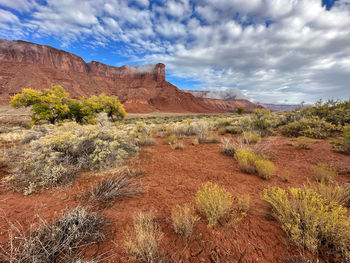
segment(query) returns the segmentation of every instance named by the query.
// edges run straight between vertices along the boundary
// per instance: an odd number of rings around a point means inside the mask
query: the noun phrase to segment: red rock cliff
[[[103,92],[110,95],[117,95],[124,104],[128,112],[147,112],[158,111],[181,112],[219,112],[216,108],[202,101],[190,94],[181,91],[165,80],[165,65],[160,63],[153,65],[115,67],[93,61],[88,64],[80,57],[70,53],[47,46],[21,41],[15,41],[0,39],[0,104],[7,104],[10,100],[10,96],[20,92],[24,88],[31,88],[42,90],[53,85],[62,85],[75,99],[82,96],[86,97]]]

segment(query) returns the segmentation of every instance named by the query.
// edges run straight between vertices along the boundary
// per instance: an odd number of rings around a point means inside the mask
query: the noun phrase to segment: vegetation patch
[[[290,144],[298,149],[310,150],[312,146],[312,145],[316,143],[316,140],[303,136],[301,136],[295,139]]]
[[[74,120],[79,123],[95,123],[97,122],[95,118],[97,113],[105,112],[111,121],[115,121],[124,119],[126,115],[123,105],[120,102],[115,96],[108,96],[103,93],[98,96],[93,96],[88,99],[83,98],[79,101],[74,99],[69,98],[69,94],[59,85],[57,86],[53,86],[49,89],[47,89],[43,92],[32,89],[23,89],[22,93],[17,94],[12,97],[11,106],[16,108],[25,107],[31,107],[32,115],[32,125],[37,124],[39,121],[44,120],[48,121],[52,124],[67,119]]]
[[[102,181],[95,187],[91,191],[89,201],[96,202],[99,206],[106,207],[112,206],[116,200],[138,195],[139,195],[143,192],[143,188],[139,181],[136,181],[136,178],[143,174],[139,172],[133,171],[126,171],[116,177],[112,177]]]
[[[337,149],[347,153],[350,153],[350,125],[344,127],[343,134],[342,133],[343,138],[342,141],[338,142],[334,141],[331,142]]]
[[[279,128],[282,135],[289,137],[297,137],[301,136],[318,139],[323,139],[332,136],[338,129],[334,124],[326,122],[324,119],[321,119],[317,116],[311,116],[313,117],[304,118],[290,123]]]
[[[175,135],[170,135],[166,137],[165,140],[166,144],[170,144],[171,145],[177,143],[178,139],[179,138]]]
[[[192,235],[193,229],[195,222],[199,220],[199,217],[194,214],[194,210],[190,205],[186,204],[182,206],[178,205],[173,208],[171,212],[171,217],[172,223],[175,233],[176,233],[181,236],[187,238],[191,236]]]
[[[14,226],[10,227],[10,240],[7,248],[4,254],[0,254],[0,259],[9,262],[27,263],[68,262],[83,262],[85,251],[92,246],[106,239],[104,232],[108,222],[106,218],[98,214],[88,213],[83,207],[76,207],[74,210],[64,215],[57,221],[51,224],[43,221],[41,226],[30,232],[28,236],[24,235],[19,228]]]
[[[256,174],[260,177],[264,178],[265,179],[269,179],[275,172],[275,167],[273,163],[271,161],[267,160],[265,156],[257,154],[254,152],[248,149],[240,148],[242,149],[237,150],[235,154],[235,158],[237,161],[241,170],[244,172],[251,174]]]
[[[227,138],[223,138],[221,141],[221,152],[225,155],[233,157],[234,156],[236,152],[236,148],[237,148],[235,144],[231,139]]]
[[[17,164],[13,175],[4,179],[5,184],[11,189],[18,191],[24,191],[25,194],[30,194],[40,189],[53,187],[71,182],[79,171],[86,170],[98,170],[104,168],[119,166],[123,160],[138,151],[138,148],[128,136],[126,133],[115,127],[102,127],[91,125],[84,126],[74,123],[66,123],[61,126],[53,128],[48,134],[30,142],[30,144],[24,146],[25,151]]]
[[[158,253],[159,241],[162,239],[163,235],[156,221],[155,217],[151,214],[146,214],[140,212],[134,217],[133,230],[131,234],[127,238],[125,242],[125,247],[127,251],[133,259],[140,260],[144,262],[155,262],[159,257]]]
[[[313,253],[319,253],[326,257],[330,254],[336,255],[342,258],[343,262],[350,260],[350,222],[347,209],[336,203],[332,202],[330,203],[318,193],[311,189],[290,188],[286,190],[276,187],[270,187],[264,190],[263,199],[271,205],[273,216],[280,222],[283,229],[290,237],[295,244],[301,247],[306,248]]]
[[[241,135],[243,139],[244,143],[250,144],[251,143],[256,143],[261,140],[261,136],[259,134],[251,132],[243,132]]]
[[[319,163],[316,165],[312,165],[311,167],[311,171],[316,181],[321,183],[328,184],[334,181],[338,175],[337,172],[336,168],[327,164],[323,163]]]
[[[228,213],[232,208],[233,201],[232,196],[228,191],[216,184],[210,182],[206,182],[202,187],[202,188],[197,191],[195,199],[196,206],[199,211],[206,217],[209,223],[209,226],[214,226],[220,218]]]

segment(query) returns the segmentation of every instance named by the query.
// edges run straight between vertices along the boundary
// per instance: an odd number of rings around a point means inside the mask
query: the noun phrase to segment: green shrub
[[[279,128],[282,135],[290,137],[296,137],[303,136],[311,138],[320,139],[326,138],[332,136],[335,131],[337,131],[337,127],[333,124],[329,123],[324,120],[314,116],[309,118],[303,118],[298,121],[295,121],[286,125],[282,126]]]
[[[250,116],[246,117],[241,120],[240,124],[243,130],[248,131],[255,131],[259,132],[261,136],[268,136],[273,134],[273,129],[278,125],[278,121],[276,117],[268,110],[262,109],[256,109]]]
[[[327,184],[333,182],[337,176],[338,175],[336,170],[334,167],[324,163],[319,163],[316,165],[312,165],[311,167],[311,171],[316,181],[319,182]]]
[[[187,238],[191,236],[195,222],[199,220],[199,216],[198,218],[194,213],[193,208],[187,204],[183,206],[178,205],[173,208],[171,212],[171,217],[172,223],[175,233],[176,233],[183,237]]]
[[[304,116],[316,116],[320,118],[325,119],[326,121],[335,125],[346,125],[350,124],[350,100],[344,101],[339,101],[329,100],[323,104],[322,100],[318,100],[313,107],[307,107],[301,110],[300,114]]]
[[[43,188],[48,188],[68,183],[74,179],[77,172],[84,170],[98,170],[103,168],[114,167],[118,166],[127,157],[136,153],[139,149],[127,135],[126,132],[122,131],[116,127],[101,127],[93,125],[82,126],[75,123],[66,123],[59,127],[54,126],[47,135],[43,136],[36,140],[31,141],[29,145],[25,145],[25,151],[18,164],[13,176],[4,179],[7,186],[15,190],[24,191],[25,194],[29,194]]]
[[[103,93],[98,96],[93,96],[88,99],[83,98],[79,101],[69,98],[69,94],[59,85],[57,86],[53,86],[49,89],[47,89],[43,92],[31,89],[23,89],[22,93],[17,94],[13,96],[10,105],[15,108],[26,107],[31,107],[32,113],[33,111],[31,125],[37,124],[41,120],[46,120],[53,124],[54,124],[58,121],[69,119],[74,120],[79,123],[96,123],[95,115],[101,112],[105,112],[112,121],[125,119],[126,113],[123,106],[115,96],[108,96]]]
[[[201,189],[197,191],[195,201],[197,209],[206,217],[209,223],[209,227],[215,225],[219,219],[230,211],[232,207],[233,202],[232,195],[227,191],[223,188],[216,184],[210,183],[212,182],[208,182],[203,185]]]
[[[347,210],[341,206],[335,203],[328,203],[321,195],[310,189],[289,188],[289,191],[276,187],[265,188],[263,197],[272,207],[273,216],[280,222],[283,229],[290,237],[295,244],[301,247],[305,247],[314,253],[324,251],[338,256],[342,258],[343,262],[350,260],[350,222]]]
[[[350,153],[350,125],[346,126],[345,125],[343,132],[342,137],[343,135],[343,140],[341,142],[337,142],[333,141],[331,143],[336,146],[339,150],[340,149],[345,152]]]
[[[243,115],[243,113],[245,109],[245,108],[241,106],[237,108],[237,113],[241,115],[242,113]]]
[[[261,177],[265,179],[269,179],[275,172],[275,167],[273,163],[271,161],[267,160],[256,160],[254,164],[255,166],[256,171],[259,177]]]

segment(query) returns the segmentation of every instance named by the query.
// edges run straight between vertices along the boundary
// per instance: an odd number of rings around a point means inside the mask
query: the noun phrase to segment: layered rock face
[[[167,112],[209,113],[228,112],[235,112],[238,106],[244,106],[248,112],[258,106],[248,101],[210,99],[200,92],[191,94],[180,90],[166,80],[165,65],[160,63],[153,65],[115,67],[94,61],[87,63],[79,56],[51,47],[23,41],[15,41],[0,39],[0,105],[8,104],[12,95],[21,92],[23,88],[31,88],[39,90],[43,90],[53,85],[61,85],[68,91],[73,98],[88,97],[92,95],[97,95],[103,92],[109,95],[117,95],[128,112],[143,113],[160,111]]]
[[[73,98],[86,97],[104,92],[109,95],[117,95],[125,106],[128,112],[152,112],[156,111],[179,112],[201,112],[206,113],[219,111],[215,108],[205,103],[192,95],[180,90],[165,79],[165,65],[160,63],[153,65],[112,67],[95,61],[87,63],[80,57],[70,53],[50,47],[22,41],[13,41],[0,39],[0,104],[8,104],[12,95],[20,92],[24,88],[43,90],[53,85],[61,85],[70,93]]]

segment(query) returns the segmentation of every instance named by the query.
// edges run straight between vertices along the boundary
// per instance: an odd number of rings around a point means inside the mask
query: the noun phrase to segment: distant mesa
[[[181,91],[177,87],[166,81],[165,65],[161,63],[149,65],[115,67],[94,61],[87,63],[80,57],[71,53],[48,46],[22,41],[0,39],[0,105],[8,104],[12,95],[20,92],[24,88],[31,88],[42,90],[53,85],[61,85],[70,93],[73,98],[86,97],[104,92],[108,95],[117,95],[128,112],[135,113],[164,112],[193,113],[214,113],[235,111],[240,104],[245,104],[248,111],[258,106],[242,98],[206,99],[197,94]]]

